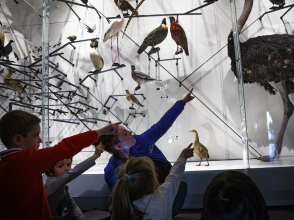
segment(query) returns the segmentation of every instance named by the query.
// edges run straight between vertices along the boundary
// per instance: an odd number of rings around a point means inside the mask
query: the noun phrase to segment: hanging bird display
[[[129,93],[129,90],[125,90],[126,92],[126,98],[132,105],[132,106],[128,108],[130,109],[134,109],[133,106],[135,104],[139,105],[139,106],[143,107],[143,106],[138,100],[135,96]]]
[[[76,40],[78,38],[74,35],[71,35],[66,38],[68,39],[72,42]]]
[[[134,65],[132,65],[131,68],[132,72],[131,70],[131,75],[134,81],[135,81],[139,84],[138,85],[135,89],[135,90],[139,90],[141,88],[140,85],[141,85],[148,82],[154,81],[157,79],[152,78],[146,74],[141,72],[137,71]]]
[[[175,53],[175,55],[182,53],[184,48],[185,53],[187,56],[189,55],[188,46],[187,38],[185,32],[181,26],[176,22],[174,17],[169,17],[170,19],[170,24],[171,22],[170,29],[171,35],[173,39],[176,43],[177,45],[177,49]]]
[[[205,146],[199,142],[199,138],[198,133],[196,130],[191,130],[193,131],[189,131],[195,134],[195,138],[194,145],[193,144],[194,151],[198,156],[200,159],[200,163],[196,166],[200,166],[203,158],[205,158],[206,159],[208,164],[205,166],[209,166],[209,161],[208,163],[209,157],[208,149]]]
[[[11,68],[8,69],[9,73],[4,77],[4,82],[5,86],[14,91],[15,91],[15,94],[14,99],[16,95],[16,93],[17,91],[20,97],[22,93],[25,93],[27,96],[28,98],[28,95],[25,89],[20,82],[13,79],[11,79],[11,75],[16,71]],[[31,102],[31,99],[28,100]]]
[[[81,24],[84,24],[86,26],[88,34],[89,33],[93,33],[96,29],[96,24],[94,24],[93,28],[91,28],[87,25],[83,23]]]
[[[96,39],[92,39],[90,45],[91,49],[90,52],[90,58],[92,63],[94,67],[97,71],[101,71],[101,69],[102,69],[104,65],[104,61],[101,55],[98,51],[97,49],[98,47],[98,40]]]
[[[116,19],[112,20],[106,29],[103,40],[103,42],[105,42],[109,39],[111,39],[111,49],[112,61],[113,65],[117,65],[118,66],[120,65],[119,56],[118,38],[119,33],[121,30],[124,22],[124,18],[123,14],[121,10],[119,10],[121,18]],[[113,62],[112,44],[112,37],[113,37],[116,36],[117,38],[117,44],[118,60],[118,64]],[[121,0],[118,3],[119,6],[121,4]]]
[[[242,60],[242,71],[244,83],[258,83],[266,89],[269,93],[274,94],[278,91],[282,99],[284,111],[281,127],[275,142],[275,149],[272,155],[264,156],[258,158],[263,161],[272,161],[281,153],[283,138],[288,122],[294,111],[294,107],[289,98],[288,95],[294,93],[294,81],[293,83],[294,75],[294,36],[286,34],[276,34],[274,35],[268,35],[256,37],[240,43],[240,47]],[[240,33],[252,10],[253,0],[245,0],[244,9],[238,21],[238,28]],[[235,75],[237,76],[234,47],[233,33],[231,32],[228,37],[228,54],[231,59],[231,68]]]
[[[166,24],[166,20],[165,17],[162,21],[161,25],[148,34],[145,38],[142,44],[138,50],[137,53],[140,54],[149,46],[153,47],[152,48],[148,53],[148,55],[150,55],[160,50],[160,48],[154,48],[154,46],[161,43],[167,36],[168,32],[168,28]]]
[[[0,44],[0,57],[4,56],[8,59],[6,60],[9,60],[9,56],[8,58],[9,54],[13,51],[12,45],[11,44],[16,41],[10,40],[8,44],[5,46],[3,48],[2,44],[3,45],[2,41]]]
[[[121,4],[119,6],[118,4],[119,0],[114,0],[114,2],[120,10],[124,11],[122,12],[126,11],[127,13],[123,15],[129,15],[128,10],[129,10],[137,16],[138,14],[138,13],[132,6],[129,2],[125,0],[121,0]]]

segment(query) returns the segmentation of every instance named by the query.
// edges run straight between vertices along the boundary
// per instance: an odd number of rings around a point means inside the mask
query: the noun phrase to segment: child
[[[71,197],[68,191],[68,187],[66,184],[74,179],[91,167],[95,164],[95,160],[100,156],[103,151],[103,146],[101,141],[94,144],[95,146],[95,151],[94,155],[82,162],[77,165],[71,170],[72,159],[64,159],[58,162],[45,173],[48,177],[45,184],[45,188],[49,205],[53,218],[54,219],[59,219],[86,220],[82,212]],[[65,214],[62,214],[65,208],[67,209]]]
[[[0,152],[1,159],[0,164],[0,207],[1,219],[22,220],[52,220],[52,216],[50,210],[47,200],[42,178],[42,173],[46,172],[52,165],[65,158],[70,158],[86,147],[97,141],[99,136],[113,133],[117,131],[117,126],[121,123],[110,124],[102,128],[95,131],[90,131],[63,139],[60,143],[55,146],[38,150],[39,146],[42,141],[39,136],[40,132],[40,119],[35,115],[19,110],[15,110],[5,114],[0,120],[0,139],[8,150]]]
[[[171,169],[163,184],[159,185],[156,175],[154,163],[150,158],[144,156],[142,157],[131,157],[120,169],[118,177],[118,181],[112,191],[112,220],[127,220],[132,219],[141,220],[145,219],[154,220],[156,219],[161,220],[172,220],[172,209],[173,203],[185,170],[186,159],[193,156],[192,142],[187,148],[183,149],[177,161]]]

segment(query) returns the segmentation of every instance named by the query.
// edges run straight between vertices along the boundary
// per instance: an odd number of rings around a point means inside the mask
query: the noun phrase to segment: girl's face
[[[136,141],[133,136],[131,131],[126,130],[124,127],[120,126],[118,126],[117,135],[118,139],[119,137],[120,142],[119,144],[124,148],[129,148],[133,146],[136,142]]]
[[[56,165],[55,163],[54,169],[54,173],[51,175],[55,177],[58,176],[62,175],[64,172],[69,171],[71,170],[72,160],[73,159],[66,159],[59,161]]]

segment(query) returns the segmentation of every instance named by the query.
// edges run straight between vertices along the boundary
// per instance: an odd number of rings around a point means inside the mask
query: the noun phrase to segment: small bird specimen
[[[141,105],[137,98],[133,95],[129,93],[129,90],[125,90],[126,92],[126,98],[132,105],[132,106],[128,108],[130,109],[134,109],[133,106],[135,104],[139,105],[139,106],[143,107],[142,103]]]
[[[13,79],[11,79],[11,75],[16,71],[11,68],[8,68],[9,72],[4,78],[4,82],[5,86],[14,91],[15,91],[15,95],[14,97],[15,99],[16,93],[17,91],[20,96],[22,96],[20,95],[24,92],[28,97],[28,95],[25,89],[20,82]]]
[[[14,55],[18,62],[19,58],[18,55],[14,52]]]
[[[72,42],[76,40],[78,38],[74,35],[71,35],[66,38],[68,39]]]
[[[23,60],[27,60],[29,56],[27,56],[22,59]],[[33,56],[32,56],[33,58],[35,57]],[[36,56],[35,58],[37,59]]]
[[[196,130],[193,130],[189,132],[195,133],[195,139],[193,147],[194,147],[194,151],[198,156],[200,159],[200,163],[196,166],[200,166],[203,158],[205,158],[206,159],[208,164],[205,166],[209,166],[209,161],[208,163],[209,155],[208,150],[204,145],[199,142],[199,138],[198,134]]]
[[[102,113],[102,114],[106,115],[106,113],[107,113],[105,108],[103,108]]]
[[[87,5],[88,1],[89,0],[81,0],[83,3]]]
[[[98,40],[96,39],[92,39],[90,45],[91,48],[90,53],[90,58],[92,63],[94,67],[97,71],[101,71],[101,69],[102,69],[104,65],[104,61],[101,55],[97,50],[98,44]]]
[[[187,56],[189,55],[188,46],[187,38],[185,32],[181,26],[176,22],[174,17],[169,17],[170,19],[170,24],[171,22],[170,29],[171,35],[173,39],[176,43],[177,45],[177,49],[175,53],[175,55],[182,53],[184,48],[185,53]],[[179,48],[180,46],[180,50]]]
[[[274,6],[273,7],[269,9],[273,9],[282,8],[285,4],[285,0],[270,0],[270,1],[273,5]],[[278,7],[275,7],[274,5],[278,5]]]
[[[1,42],[0,48],[3,48],[4,46],[5,40],[5,36],[4,31],[1,27],[0,29],[0,42],[1,40],[0,44]]]
[[[89,33],[93,33],[96,29],[96,24],[94,24],[93,28],[91,28],[87,25],[83,23],[81,24],[84,24],[86,26],[88,34]]]
[[[80,118],[78,116],[75,112],[71,111],[70,112],[70,113],[78,118]]]
[[[69,112],[67,112],[59,109],[56,109],[57,112],[61,114],[61,113],[65,115]]]
[[[103,40],[103,42],[105,42],[109,39],[111,39],[111,49],[112,61],[113,65],[117,65],[118,66],[120,65],[119,56],[118,38],[119,33],[122,28],[122,27],[124,23],[124,18],[123,14],[121,10],[119,10],[121,18],[113,19],[110,23],[106,29]],[[112,37],[113,37],[116,36],[117,38],[117,44],[118,60],[118,64],[113,62],[112,44]],[[121,0],[119,0],[118,5],[122,4],[121,3]]]
[[[5,46],[3,48],[3,44],[1,39],[0,42],[1,40],[0,45],[0,57],[4,56],[8,59],[6,60],[9,60],[9,56],[8,58],[9,54],[13,51],[12,45],[11,44],[16,41],[10,40],[9,43]]]
[[[36,82],[35,83],[38,87],[42,88],[42,85],[40,83]]]
[[[141,72],[137,71],[134,65],[132,65],[131,68],[132,72],[131,70],[131,75],[134,81],[135,81],[139,84],[138,85],[135,89],[135,90],[139,90],[141,88],[140,85],[151,81],[155,81],[157,79],[152,78],[146,74]]]
[[[137,16],[138,14],[137,10],[136,12],[135,10],[129,2],[125,0],[121,0],[121,4],[119,6],[118,4],[119,0],[114,0],[114,2],[120,10],[124,11],[122,12],[126,11],[127,13],[123,15],[129,15],[128,10],[129,10]]]
[[[166,24],[166,20],[165,17],[162,21],[161,25],[148,34],[145,38],[137,53],[140,54],[149,46],[153,47],[152,48],[148,53],[148,55],[152,55],[151,54],[156,52],[159,51],[160,48],[154,48],[156,45],[161,43],[167,36],[168,32],[168,28]]]
[[[86,109],[79,112],[79,113],[77,111],[77,114],[85,113],[86,112],[89,110],[90,110],[90,108],[86,108]]]

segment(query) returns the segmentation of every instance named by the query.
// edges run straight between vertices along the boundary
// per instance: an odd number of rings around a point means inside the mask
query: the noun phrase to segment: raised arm
[[[183,110],[185,105],[189,102],[195,98],[195,97],[191,95],[193,91],[193,87],[190,92],[183,98],[183,100],[178,101],[166,112],[160,120],[149,129],[142,134],[142,136],[144,136],[150,140],[155,143],[158,139],[162,137],[172,125],[177,118],[181,113]]]

